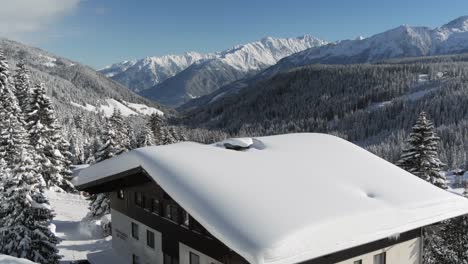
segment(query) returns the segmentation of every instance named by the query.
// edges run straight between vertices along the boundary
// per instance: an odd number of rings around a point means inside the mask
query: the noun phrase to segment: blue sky
[[[45,6],[64,5],[45,14],[43,19],[37,21],[31,20],[29,27],[21,28],[13,32],[6,32],[0,27],[0,34],[42,48],[58,55],[72,59],[99,69],[108,64],[127,59],[182,53],[186,51],[212,52],[225,49],[235,45],[260,39],[266,36],[281,37],[293,37],[307,34],[330,41],[353,38],[360,35],[367,36],[404,24],[437,27],[463,15],[468,15],[468,1],[399,0],[386,1],[368,0],[249,0],[224,1],[219,0],[38,0],[17,0],[18,2],[43,1]],[[20,8],[12,6],[15,10]]]

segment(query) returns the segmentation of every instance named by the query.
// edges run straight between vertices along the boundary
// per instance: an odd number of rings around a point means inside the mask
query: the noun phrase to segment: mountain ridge
[[[328,42],[307,35],[295,38],[277,38],[267,37],[262,40],[236,46],[225,51],[216,53],[216,57],[211,59],[203,60],[196,62],[176,75],[148,89],[139,93],[143,96],[171,106],[177,106],[192,99],[211,93],[222,86],[240,79],[251,76],[274,64],[280,59],[310,47],[318,46],[327,44]]]

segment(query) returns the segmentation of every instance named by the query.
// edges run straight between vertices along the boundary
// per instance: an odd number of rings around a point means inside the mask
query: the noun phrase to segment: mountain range
[[[178,106],[185,104],[181,109],[191,108],[208,103],[214,99],[239,90],[258,80],[270,78],[278,73],[287,71],[296,67],[314,64],[339,64],[370,63],[393,58],[427,56],[464,53],[468,51],[468,16],[463,16],[435,29],[405,25],[365,38],[361,37],[353,40],[344,40],[336,42],[329,42],[308,36],[285,39],[265,38],[259,41],[237,46],[225,51],[209,54],[203,54],[192,52],[180,56],[148,57],[141,60],[127,61],[111,65],[101,70],[102,73],[146,97],[169,106]]]
[[[348,40],[328,44],[322,47],[308,49],[290,56],[282,60],[277,64],[266,71],[263,74],[270,76],[275,73],[287,70],[296,67],[318,63],[327,64],[337,64],[366,63],[393,58],[427,56],[450,54],[454,54],[468,52],[468,16],[462,16],[440,27],[433,29],[426,27],[416,27],[404,25],[364,39]]]
[[[179,108],[182,110],[191,109],[213,102],[224,96],[235,93],[246,87],[253,87],[256,82],[271,78],[279,73],[288,71],[298,67],[315,64],[344,64],[373,63],[395,58],[429,56],[453,54],[457,54],[468,52],[468,16],[463,16],[452,21],[440,27],[433,29],[426,27],[415,27],[404,25],[372,36],[367,38],[358,38],[354,40],[345,40],[317,47],[311,48],[284,58],[277,63],[254,76],[250,78],[242,79],[224,86],[212,93],[188,102]]]
[[[190,100],[210,93],[222,86],[237,80],[251,76],[272,65],[282,58],[309,48],[328,44],[324,41],[307,35],[296,38],[283,38],[279,39],[268,37],[258,41],[236,46],[227,50],[211,54],[201,54],[193,52],[178,56],[173,55],[161,57],[148,57],[142,60],[128,61],[117,63],[100,70],[103,74],[125,85],[144,96],[170,106],[176,106]]]

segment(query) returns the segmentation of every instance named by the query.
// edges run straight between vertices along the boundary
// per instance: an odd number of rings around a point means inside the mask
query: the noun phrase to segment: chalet
[[[261,264],[324,263],[357,264],[421,264],[422,240],[422,229],[426,226],[468,213],[468,200],[434,186],[343,139],[323,134],[290,134],[250,139],[233,139],[211,145],[188,142],[137,149],[82,170],[74,180],[77,189],[91,193],[110,193],[111,201],[113,248],[126,263],[197,264],[244,263]]]

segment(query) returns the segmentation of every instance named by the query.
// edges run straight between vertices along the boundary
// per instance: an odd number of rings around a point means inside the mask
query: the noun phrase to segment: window
[[[139,226],[137,224],[132,222],[131,225],[132,237],[138,240],[139,238]]]
[[[143,208],[149,210],[149,208],[147,206],[146,200],[146,196],[142,195],[141,206]]]
[[[144,206],[143,205],[143,198],[142,193],[138,192],[135,192],[135,204],[140,207]]]
[[[140,264],[140,262],[141,264],[140,259],[137,255],[133,254],[132,257],[132,263],[135,264]]]
[[[154,249],[155,247],[155,238],[154,233],[148,230],[147,231],[147,246],[149,246],[149,247]]]
[[[374,264],[385,264],[386,262],[386,252],[383,252],[383,253],[375,255],[374,256]]]
[[[200,263],[200,259],[198,255],[192,252],[190,252],[190,264],[198,264]]]
[[[158,199],[154,198],[151,201],[151,212],[156,214],[160,215],[160,203]]]
[[[189,227],[190,225],[190,217],[188,213],[184,210],[183,209],[182,216],[182,225],[186,227]]]
[[[357,260],[352,263],[354,264],[362,264],[362,260]]]
[[[166,207],[165,213],[165,217],[173,221],[178,222],[178,209],[176,205],[168,204]]]
[[[164,254],[164,258],[163,263],[166,264],[178,264],[179,262],[178,263],[178,258],[170,256],[166,254]]]
[[[119,191],[118,189],[117,197],[122,200],[124,200],[124,192],[121,188]]]

